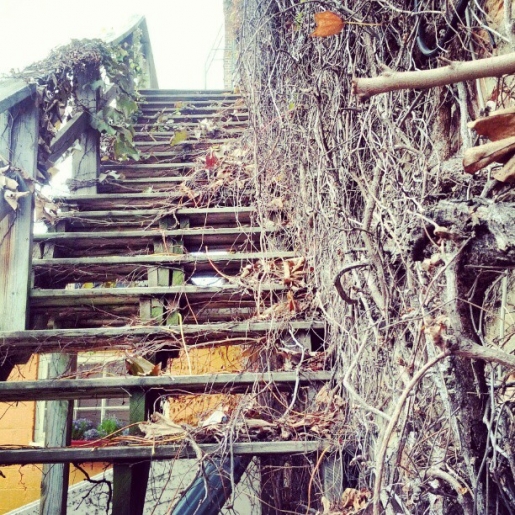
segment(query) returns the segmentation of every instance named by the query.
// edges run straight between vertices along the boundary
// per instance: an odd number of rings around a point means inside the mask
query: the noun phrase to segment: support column
[[[36,178],[38,141],[39,113],[33,99],[29,98],[11,109],[0,117],[0,147],[3,157],[8,160],[11,166],[21,169],[21,173],[11,169],[9,175],[18,183],[18,192],[29,192],[28,196],[18,199],[18,207],[16,211],[8,209],[0,223],[0,304],[0,331],[18,331],[27,329],[28,307],[28,295],[31,273],[33,214],[34,200],[30,190],[32,185],[22,177]],[[26,363],[29,355],[6,359],[0,366],[0,380],[6,380],[15,364]]]
[[[60,463],[43,465],[43,476],[41,487],[40,515],[66,515],[67,509],[67,497],[69,482],[69,473],[70,467],[69,463]],[[71,429],[73,413],[73,401],[50,401],[46,403],[45,426],[45,447],[64,447],[71,445]],[[50,354],[49,371],[49,377],[58,377],[76,370],[76,355],[64,354]]]

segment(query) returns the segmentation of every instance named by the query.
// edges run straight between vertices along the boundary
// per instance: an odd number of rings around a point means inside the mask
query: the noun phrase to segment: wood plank
[[[83,111],[74,115],[70,121],[60,130],[57,133],[51,142],[50,149],[52,153],[48,160],[55,162],[82,134],[89,125],[89,114]]]
[[[157,461],[179,459],[177,458],[193,459],[197,457],[195,450],[187,442],[177,445],[131,445],[84,448],[80,447],[66,448],[17,448],[13,446],[0,446],[0,465],[27,464],[85,462],[133,463],[143,460]],[[301,454],[322,451],[331,445],[330,441],[317,440],[315,441],[268,441],[237,443],[231,444],[231,453],[235,455],[253,455],[257,456],[268,455]],[[197,444],[204,455],[218,455],[220,451],[220,443],[214,444]]]
[[[28,291],[31,267],[33,215],[33,199],[31,194],[19,200],[19,206],[17,211],[11,211],[0,223],[0,294],[0,330],[20,330],[26,327]],[[3,138],[7,133],[10,138],[11,160],[13,165],[20,168],[31,177],[36,178],[37,152],[37,141],[39,113],[31,98],[28,98],[11,111],[11,125],[4,130]],[[18,191],[29,191],[28,187],[22,180]]]
[[[143,141],[135,139],[134,143],[136,147],[147,147],[167,145],[170,148],[169,139],[173,137],[175,133],[174,131],[168,131],[166,132],[139,132],[135,133],[135,138],[139,136],[151,136],[155,139],[151,141]],[[225,138],[197,139],[193,140],[189,139],[174,145],[174,147],[178,147],[179,149],[184,146],[187,146],[195,148],[200,146],[204,147],[208,147],[212,145],[225,144],[237,141],[239,138],[230,137]],[[236,130],[233,134],[240,134],[241,130]],[[156,141],[157,138],[162,138],[162,141]],[[184,151],[180,150],[178,154]]]
[[[198,128],[200,122],[184,121],[186,122],[168,123],[161,122],[157,123],[155,122],[137,123],[133,126],[136,131],[141,131],[142,129],[147,133],[154,133],[158,134],[162,132],[160,129],[168,129],[168,130],[180,128]],[[244,128],[248,126],[248,121],[225,120],[218,129],[219,131],[239,129]]]
[[[128,221],[132,219],[147,218],[158,221],[159,218],[173,214],[177,217],[186,216],[190,219],[190,225],[217,225],[237,222],[241,224],[246,224],[250,223],[251,215],[255,213],[255,207],[246,207],[233,206],[231,207],[208,207],[190,208],[180,207],[171,211],[170,208],[162,209],[140,209],[81,211],[72,211],[60,213],[58,220],[66,221],[70,225],[89,225],[87,222],[98,220],[102,223],[106,221],[110,223],[115,220]],[[142,220],[147,228],[149,220]]]
[[[314,382],[324,382],[332,379],[332,371],[301,371],[298,375],[296,371],[286,372],[270,372],[258,373],[250,372],[176,376],[165,375],[153,377],[122,376],[118,377],[83,379],[61,379],[30,381],[0,382],[0,402],[21,402],[26,401],[119,398],[125,397],[135,391],[146,391],[150,389],[156,389],[168,396],[179,395],[186,393],[203,393],[207,390],[211,393],[243,393],[257,384],[273,384],[274,388],[281,389],[290,387],[298,381],[301,386]]]
[[[287,291],[287,287],[281,284],[258,284],[255,289],[248,287],[242,287],[230,284],[225,284],[218,286],[203,287],[192,285],[183,285],[148,287],[118,288],[100,288],[67,290],[63,289],[31,289],[30,294],[30,308],[42,307],[47,308],[58,306],[64,306],[71,307],[85,304],[97,306],[136,303],[143,297],[181,297],[186,296],[190,302],[212,301],[221,302],[227,300],[240,301],[248,298],[253,299],[258,292],[264,297],[271,292],[278,293]]]
[[[203,116],[216,113],[217,117],[248,115],[247,109],[241,105],[237,105],[233,102],[227,104],[222,106],[212,104],[205,106],[199,106],[184,102],[184,106],[178,109],[171,103],[156,104],[152,103],[145,103],[139,104],[140,108],[140,113],[138,119],[149,116],[164,115],[169,115],[173,118],[181,116],[183,117],[195,115]]]
[[[200,120],[207,119],[220,120],[223,118],[230,120],[236,119],[240,121],[244,120],[248,120],[248,111],[235,113],[233,112],[222,113],[216,112],[215,114],[211,114],[202,112],[192,112],[191,114],[177,115],[172,112],[163,113],[167,116],[167,121],[175,121]],[[157,121],[159,112],[155,113],[156,114],[140,115],[138,118],[137,124],[147,123],[153,120]]]
[[[68,277],[75,267],[87,270],[88,267],[95,267],[99,266],[105,268],[104,273],[110,273],[122,270],[127,273],[142,265],[178,265],[183,267],[188,271],[215,271],[210,263],[214,263],[222,270],[226,270],[233,265],[236,270],[246,263],[259,260],[267,260],[290,259],[298,257],[298,253],[291,251],[282,251],[278,252],[258,252],[214,254],[152,255],[130,256],[96,257],[63,258],[33,259],[33,268],[37,273],[48,271],[55,268],[58,272],[59,268]],[[78,270],[78,275],[82,272]],[[110,272],[111,266],[113,270]]]
[[[271,321],[254,322],[250,321],[209,324],[185,324],[181,327],[165,326],[130,326],[110,328],[64,329],[33,330],[21,331],[0,331],[0,357],[10,356],[28,352],[38,353],[51,352],[62,350],[70,351],[95,350],[129,350],[144,341],[148,344],[158,343],[175,348],[183,348],[182,333],[186,341],[193,345],[198,343],[217,340],[218,344],[232,344],[234,339],[248,338],[250,340],[265,334],[269,331],[323,329],[325,323],[317,321]]]
[[[36,84],[27,84],[24,80],[18,79],[8,79],[0,81],[0,114],[15,106],[26,99],[35,95],[36,88]]]
[[[70,241],[74,244],[81,239],[93,240],[100,239],[147,238],[145,239],[166,238],[177,238],[181,237],[195,239],[199,237],[231,235],[248,234],[260,234],[266,231],[260,227],[229,227],[227,228],[206,228],[184,229],[158,230],[154,229],[150,230],[105,231],[89,232],[62,232],[39,234],[34,235],[34,241],[39,242],[48,242],[52,241],[57,242]]]

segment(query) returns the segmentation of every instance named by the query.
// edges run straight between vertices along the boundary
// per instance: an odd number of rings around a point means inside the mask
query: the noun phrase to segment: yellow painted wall
[[[190,349],[188,353],[181,351],[180,356],[172,361],[169,370],[169,374],[176,375],[203,374],[225,372],[238,372],[242,370],[242,366],[245,356],[245,351],[239,346],[222,346],[213,348],[202,348]],[[222,406],[232,409],[238,403],[239,395],[220,394],[206,395],[200,394],[196,395],[183,395],[170,399],[170,419],[177,423],[185,423],[196,426],[200,421],[204,420],[213,412]]]
[[[40,495],[41,465],[17,466],[0,467],[0,471],[5,477],[0,476],[0,515],[39,499]],[[35,401],[14,404],[0,403],[0,445],[28,445],[33,439],[35,416]],[[25,365],[15,368],[9,377],[9,381],[35,380],[37,376],[38,357],[32,357],[30,361]],[[101,472],[107,465],[100,463],[95,464],[86,464],[82,467],[92,476]],[[70,485],[83,480],[84,476],[81,472],[72,467],[70,474]]]

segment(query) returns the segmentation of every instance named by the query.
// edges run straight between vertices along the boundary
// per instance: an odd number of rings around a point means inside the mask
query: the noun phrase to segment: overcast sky
[[[20,69],[33,62],[45,58],[53,47],[69,42],[71,38],[96,37],[122,25],[135,14],[146,15],[157,71],[160,88],[181,89],[203,89],[205,81],[205,63],[223,24],[222,0],[4,0],[0,0],[1,39],[0,52],[0,73],[7,73],[13,68]],[[207,88],[223,88],[223,78],[222,51],[220,50],[207,75]],[[218,47],[223,47],[223,41]]]

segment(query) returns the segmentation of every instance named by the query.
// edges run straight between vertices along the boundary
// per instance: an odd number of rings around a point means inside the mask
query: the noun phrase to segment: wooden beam
[[[39,242],[71,240],[74,244],[77,240],[84,239],[92,240],[97,239],[141,238],[146,238],[150,239],[171,237],[176,238],[182,237],[186,238],[191,237],[202,238],[208,236],[236,235],[245,234],[260,234],[266,231],[259,227],[236,227],[234,228],[205,228],[162,230],[157,229],[143,230],[113,231],[81,232],[62,232],[39,234],[34,235],[34,241]]]
[[[79,138],[89,125],[89,114],[84,111],[76,113],[68,123],[60,130],[56,134],[51,143],[50,148],[52,154],[49,158],[50,161],[54,162]]]
[[[43,475],[41,483],[41,500],[40,515],[67,515],[67,497],[69,478],[69,464],[65,463],[43,464]],[[45,448],[64,447],[71,444],[71,427],[73,415],[73,402],[69,400],[46,402],[45,423]],[[76,356],[62,353],[51,355],[49,365],[49,376],[54,377],[64,374],[69,374],[76,366]]]
[[[132,463],[144,460],[157,461],[179,459],[177,458],[192,459],[197,458],[196,451],[186,442],[179,445],[155,445],[153,441],[151,445],[130,445],[97,447],[49,448],[18,448],[14,446],[0,446],[0,465],[26,464],[86,462]],[[281,441],[273,442],[269,441],[238,443],[231,444],[231,453],[235,455],[253,455],[258,456],[267,455],[304,454],[323,450],[331,446],[331,441],[317,440],[315,441]],[[220,444],[198,444],[198,448],[206,455],[217,455],[220,451]]]
[[[205,226],[238,222],[241,224],[250,224],[251,216],[256,210],[252,207],[205,207],[203,208],[179,208],[173,211],[176,217],[187,216],[192,224]],[[157,220],[162,217],[170,215],[170,208],[155,209],[111,210],[85,211],[72,211],[60,213],[59,219],[72,224],[75,222],[94,220],[98,219],[103,222],[107,220],[116,219],[136,219],[145,217]],[[149,225],[145,222],[145,226]]]
[[[332,376],[331,371],[320,371],[314,372],[306,371],[292,372],[270,372],[256,373],[252,372],[230,373],[218,373],[199,375],[142,377],[126,376],[103,378],[79,379],[61,379],[7,382],[0,383],[0,402],[22,402],[26,401],[116,398],[121,398],[138,391],[156,390],[165,391],[167,396],[180,395],[187,393],[205,393],[205,391],[220,393],[243,393],[257,384],[272,384],[275,389],[289,388],[297,382],[302,386],[314,382],[325,382],[330,380]]]
[[[18,209],[8,214],[0,223],[0,331],[23,331],[26,327],[28,308],[28,297],[31,269],[33,214],[33,199],[31,194],[18,200]],[[27,98],[12,108],[9,117],[2,117],[9,122],[3,129],[0,138],[4,140],[10,150],[9,158],[11,163],[25,172],[31,178],[36,178],[39,118],[38,109],[31,98]],[[29,355],[20,354],[16,359],[10,357],[0,365],[0,379],[5,380],[16,363],[25,362]],[[19,191],[30,191],[28,185],[20,184]],[[0,142],[2,149],[5,143]]]
[[[10,109],[26,99],[35,95],[36,88],[36,84],[27,84],[24,80],[18,79],[8,79],[0,82],[0,114]]]
[[[69,307],[87,304],[91,306],[138,303],[141,298],[160,297],[178,297],[187,296],[190,301],[215,301],[219,303],[226,300],[240,301],[246,299],[254,300],[257,290],[265,297],[270,293],[285,293],[288,289],[284,284],[263,284],[256,284],[255,288],[230,284],[207,287],[191,285],[178,285],[163,287],[106,288],[62,289],[33,289],[30,293],[30,308],[42,307],[47,308],[57,306],[64,306]]]
[[[191,265],[192,269],[196,269],[201,263],[207,263],[212,271],[211,263],[225,267],[234,261],[239,264],[259,260],[269,260],[290,259],[298,257],[298,253],[291,251],[280,251],[278,252],[259,252],[237,253],[203,254],[165,255],[156,254],[135,256],[88,257],[70,258],[34,259],[33,264],[34,268],[39,269],[54,267],[101,265],[109,266],[132,265],[136,266],[157,264],[161,265],[174,264],[185,266]]]
[[[99,154],[100,140],[100,135],[98,131],[90,126],[88,121],[85,128],[79,137],[79,149],[75,150],[72,155],[73,169],[72,179],[75,181],[75,189],[80,191],[85,194],[96,194],[97,190],[97,183],[100,160]],[[92,89],[91,83],[100,77],[97,65],[91,65],[77,75],[76,79],[78,83],[77,94],[79,102],[90,113],[96,113],[98,105],[99,92]]]
[[[230,345],[234,338],[238,342],[240,338],[254,338],[269,331],[316,329],[324,329],[324,323],[316,321],[275,321],[253,322],[246,322],[190,325],[186,324],[181,327],[138,326],[107,328],[31,330],[25,331],[0,331],[0,357],[29,352],[49,352],[61,350],[97,350],[130,349],[144,341],[148,344],[160,342],[164,342],[168,345],[179,347],[183,345],[181,330],[187,340],[191,338],[203,341],[207,338],[211,339],[216,338],[220,345],[224,343]]]

